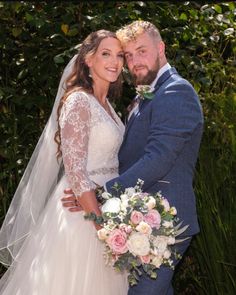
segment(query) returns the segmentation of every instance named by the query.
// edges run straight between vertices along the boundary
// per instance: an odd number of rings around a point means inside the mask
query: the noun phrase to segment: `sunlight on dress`
[[[103,243],[98,240],[95,228],[91,222],[84,219],[83,212],[77,213],[72,213],[63,208],[60,200],[65,188],[72,187],[76,195],[86,190],[96,183],[101,185],[118,175],[118,151],[121,144],[124,131],[124,125],[111,107],[115,121],[109,116],[92,95],[81,92],[75,92],[69,96],[60,118],[61,128],[73,128],[62,130],[62,135],[75,133],[72,142],[68,136],[62,143],[63,160],[66,172],[59,182],[31,233],[26,240],[16,260],[11,266],[1,280],[0,285],[0,295],[126,295],[128,290],[127,275],[118,273],[114,268],[105,264]],[[78,143],[78,137],[86,139],[85,129],[90,134],[86,150],[80,150],[84,147]],[[85,126],[78,116],[78,107],[80,113],[84,108],[88,116]],[[84,158],[79,159],[79,155]]]

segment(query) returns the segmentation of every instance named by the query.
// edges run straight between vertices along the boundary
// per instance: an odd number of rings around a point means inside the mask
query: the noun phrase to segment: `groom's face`
[[[140,84],[147,85],[151,83],[155,79],[158,72],[160,68],[160,47],[163,46],[163,42],[152,38],[147,33],[143,33],[137,37],[135,41],[130,41],[123,46],[124,51],[127,64],[130,72],[133,77],[135,86]]]

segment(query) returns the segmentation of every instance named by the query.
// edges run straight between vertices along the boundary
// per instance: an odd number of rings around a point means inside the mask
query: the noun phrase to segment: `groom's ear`
[[[163,41],[159,41],[158,44],[158,52],[160,57],[166,56],[165,55],[165,43]]]

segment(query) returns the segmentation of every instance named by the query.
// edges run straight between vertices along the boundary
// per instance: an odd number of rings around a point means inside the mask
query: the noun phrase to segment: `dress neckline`
[[[120,126],[119,121],[120,121],[122,125],[123,124],[121,120],[119,118],[118,116],[113,109],[107,97],[106,99],[107,103],[111,114],[111,116],[99,102],[93,94],[91,94],[91,95],[96,102],[106,115],[107,116],[108,116],[111,121],[119,128],[120,128]],[[113,117],[114,116],[116,118],[114,118]],[[114,119],[117,118],[115,119],[119,119],[117,120]]]

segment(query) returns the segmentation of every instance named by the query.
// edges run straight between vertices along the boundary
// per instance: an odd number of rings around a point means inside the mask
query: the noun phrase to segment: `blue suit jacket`
[[[132,117],[127,124],[123,142],[119,152],[119,168],[120,176],[106,183],[107,190],[111,192],[113,185],[117,182],[124,188],[130,187],[135,185],[138,178],[144,180],[143,190],[147,192],[153,193],[161,190],[162,194],[169,200],[171,206],[175,206],[180,220],[189,225],[188,229],[183,235],[191,235],[196,234],[199,230],[196,211],[195,197],[192,184],[197,157],[203,129],[203,118],[201,106],[197,95],[191,84],[180,76],[173,67],[167,71],[159,78],[155,87],[156,91],[155,96],[152,100],[143,100],[140,104],[138,115]]]

